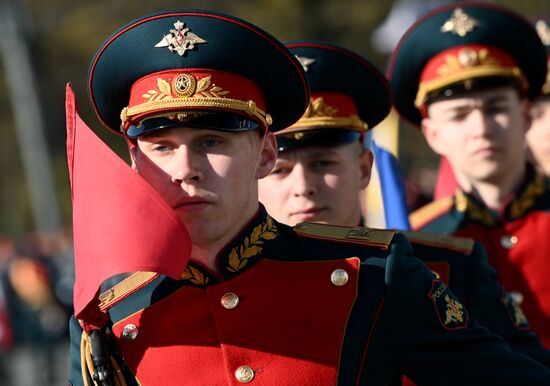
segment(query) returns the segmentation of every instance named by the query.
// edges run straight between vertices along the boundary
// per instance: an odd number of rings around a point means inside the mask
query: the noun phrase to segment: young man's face
[[[485,182],[497,185],[506,178],[506,174],[519,168],[524,168],[525,158],[525,132],[529,124],[527,102],[520,100],[517,91],[510,87],[504,87],[488,90],[473,92],[467,96],[437,101],[428,106],[428,117],[422,120],[422,129],[428,143],[436,153],[447,157],[456,174],[471,183]]]
[[[534,161],[543,173],[550,176],[550,98],[545,98],[533,103],[531,110],[532,123],[530,128],[527,133],[526,137],[528,146]]]
[[[138,138],[136,148],[131,149],[134,167],[165,199],[188,229],[194,246],[205,246],[229,242],[251,218],[258,209],[257,179],[267,175],[273,166],[276,158],[275,140],[272,134],[267,134],[263,142],[257,132],[247,132],[235,133],[193,128],[174,128],[161,130]]]
[[[316,146],[290,149],[280,153],[273,170],[269,175],[259,181],[259,193],[260,201],[265,205],[267,210],[276,220],[291,225],[304,221],[326,223],[338,225],[357,226],[360,220],[360,209],[359,192],[368,185],[371,170],[372,158],[370,151],[364,150],[358,142],[334,147]]]

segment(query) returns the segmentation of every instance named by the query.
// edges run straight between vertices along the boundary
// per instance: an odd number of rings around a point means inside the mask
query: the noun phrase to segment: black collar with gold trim
[[[456,211],[465,215],[468,220],[479,223],[485,226],[492,227],[498,226],[504,223],[513,221],[524,216],[528,213],[534,210],[550,210],[550,184],[548,179],[541,174],[537,174],[532,166],[528,165],[525,179],[521,186],[513,193],[509,197],[498,211],[491,210],[481,201],[472,195],[459,189],[454,196],[454,206]]]
[[[239,273],[251,267],[260,260],[267,245],[272,243],[278,237],[280,225],[269,216],[264,207],[260,205],[260,208],[257,214],[236,238],[223,249],[219,253],[216,261],[219,268],[219,274],[214,273],[199,263],[191,261],[181,275],[181,279],[191,285],[196,286],[204,286],[214,284],[224,280],[230,279]]]

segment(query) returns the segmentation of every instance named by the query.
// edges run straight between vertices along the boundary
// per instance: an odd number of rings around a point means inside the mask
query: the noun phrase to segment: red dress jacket
[[[212,272],[192,261],[177,280],[150,273],[138,273],[104,291],[100,299],[102,308],[109,316],[107,339],[115,370],[119,369],[127,385],[240,385],[244,383],[263,386],[298,385],[393,385],[403,373],[420,385],[550,385],[550,371],[525,355],[514,353],[504,341],[479,325],[451,291],[419,260],[413,257],[411,246],[403,235],[392,231],[328,226],[317,224],[300,224],[292,228],[276,222],[262,211],[218,256],[219,273]],[[70,385],[84,385],[90,371],[87,338],[73,318],[71,333],[71,359]]]
[[[501,283],[507,290],[521,302],[521,307],[526,314],[532,328],[540,337],[546,348],[550,348],[550,180],[536,173],[530,168],[525,182],[517,192],[502,206],[498,212],[492,211],[477,199],[459,190],[452,196],[435,201],[411,214],[411,224],[414,229],[428,232],[441,233],[474,238],[484,245],[488,254],[490,264],[496,269]]]

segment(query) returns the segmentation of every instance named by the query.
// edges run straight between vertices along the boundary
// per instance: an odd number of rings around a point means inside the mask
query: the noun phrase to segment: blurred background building
[[[202,0],[198,1],[184,0],[133,1],[127,0],[0,0],[0,285],[0,385],[65,385],[68,360],[67,319],[71,312],[72,285],[71,203],[65,151],[66,139],[64,105],[65,83],[71,82],[80,103],[79,107],[83,119],[122,156],[126,159],[125,143],[103,128],[95,117],[87,99],[86,78],[89,63],[98,46],[116,29],[135,18],[158,9],[181,8],[207,8],[235,15],[260,26],[283,41],[314,39],[336,43],[362,54],[384,70],[389,56],[403,32],[422,14],[434,7],[451,1],[405,0]],[[406,179],[409,208],[413,209],[430,200],[438,161],[429,149],[419,131],[400,123],[397,130],[399,164]],[[530,18],[550,14],[549,0],[496,0],[492,3],[508,6]],[[250,52],[250,60],[254,60],[254,52]]]

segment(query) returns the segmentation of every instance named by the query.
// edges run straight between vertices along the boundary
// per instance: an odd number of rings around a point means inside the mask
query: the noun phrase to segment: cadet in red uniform
[[[542,94],[532,102],[531,115],[532,120],[531,125],[527,133],[527,142],[531,160],[541,172],[550,177],[550,72],[549,70],[546,81],[542,89]],[[535,27],[548,53],[548,60],[550,60],[550,28],[547,20],[540,19],[535,22]]]
[[[297,123],[276,133],[279,154],[274,168],[269,175],[259,181],[259,199],[276,220],[291,225],[306,221],[343,226],[358,226],[361,222],[359,191],[368,185],[372,161],[371,152],[363,147],[362,139],[368,129],[377,125],[389,112],[391,105],[389,86],[383,75],[365,59],[347,49],[321,42],[297,42],[286,45],[303,64],[310,86],[310,105],[305,114]],[[453,292],[466,304],[469,311],[480,323],[505,339],[514,350],[527,354],[550,367],[550,351],[544,349],[536,335],[530,331],[528,322],[519,306],[499,284],[494,269],[489,266],[483,247],[471,239],[456,238],[439,234],[429,234],[417,232],[406,232],[415,254],[443,279]],[[334,76],[335,70],[346,75],[344,79]]]
[[[388,73],[393,91],[396,108],[403,118],[420,125],[428,143],[434,151],[448,159],[460,187],[454,195],[434,202],[412,214],[411,223],[414,229],[476,238],[484,244],[491,263],[497,270],[501,283],[520,301],[533,329],[540,337],[546,347],[550,347],[550,265],[548,258],[550,247],[550,193],[548,180],[527,163],[525,147],[525,133],[529,126],[529,100],[538,95],[546,77],[546,52],[532,25],[514,12],[488,4],[462,3],[444,6],[423,17],[407,31],[392,56]]]
[[[394,232],[303,223],[292,228],[272,219],[258,201],[257,180],[270,173],[277,155],[274,132],[293,125],[303,114],[310,98],[303,67],[281,43],[262,30],[242,20],[210,11],[181,10],[148,15],[123,27],[102,45],[92,61],[89,77],[90,97],[100,119],[108,127],[121,132],[128,141],[134,169],[154,188],[153,198],[163,201],[186,227],[192,244],[189,261],[177,279],[152,272],[138,272],[106,290],[96,299],[103,316],[92,320],[84,312],[71,322],[72,354],[70,384],[91,384],[93,378],[101,384],[182,385],[236,385],[246,383],[262,385],[389,385],[400,372],[425,385],[499,384],[504,385],[547,385],[550,381],[550,371],[526,356],[512,352],[504,341],[478,325],[444,283],[413,256],[405,236]],[[154,227],[128,234],[115,227],[122,210],[106,222],[90,221],[90,231],[105,235],[96,242],[119,242],[121,251],[133,248],[137,253],[158,238]],[[84,165],[70,162],[76,221],[82,221],[83,181],[74,170],[101,164]],[[89,234],[78,226],[74,232],[77,274],[82,250],[76,247]],[[87,149],[77,136],[70,150],[78,153]],[[130,205],[138,191],[122,192]],[[139,207],[128,226],[141,222]],[[100,196],[102,186],[90,186],[93,196]],[[159,244],[159,254],[172,253]],[[104,346],[95,338],[104,334]],[[68,110],[69,126],[75,116]],[[130,239],[116,236],[120,234],[135,235]]]

